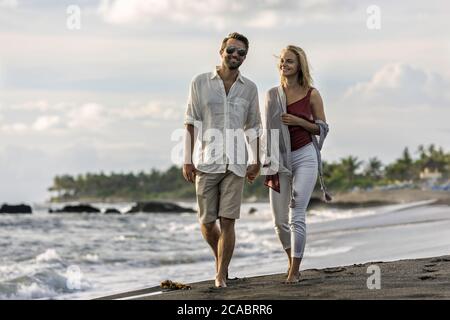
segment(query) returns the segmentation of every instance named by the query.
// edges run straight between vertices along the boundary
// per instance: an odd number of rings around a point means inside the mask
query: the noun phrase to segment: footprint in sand
[[[334,268],[328,268],[323,270],[324,273],[334,273],[341,272],[347,270],[345,267],[338,267]]]
[[[427,275],[423,275],[425,276],[420,276],[419,279],[422,280],[433,280],[437,278],[435,276]]]
[[[431,262],[433,263],[438,262],[450,262],[450,257],[437,257],[439,258],[435,258],[430,261]]]

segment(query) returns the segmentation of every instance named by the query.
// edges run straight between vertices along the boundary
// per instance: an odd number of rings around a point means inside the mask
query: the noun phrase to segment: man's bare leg
[[[218,260],[219,262],[218,267],[218,271],[215,282],[216,287],[227,287],[226,283],[228,271],[228,267],[232,257],[235,245],[235,228],[234,230],[235,223],[235,219],[229,219],[221,217],[220,220],[220,224],[221,228],[219,241],[218,244]]]
[[[219,261],[218,250],[218,246],[220,235],[220,231],[218,226],[215,221],[214,222],[205,224],[201,224],[201,231],[204,238],[210,246],[212,248],[215,259],[215,267],[216,275],[218,272]]]

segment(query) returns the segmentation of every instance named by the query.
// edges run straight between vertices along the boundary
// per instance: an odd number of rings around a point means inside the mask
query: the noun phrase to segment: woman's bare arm
[[[308,121],[302,118],[286,113],[282,115],[282,122],[286,125],[295,126],[300,126],[315,135],[320,135],[320,127],[316,124]],[[311,93],[310,101],[313,118],[315,120],[319,120],[326,121],[322,99],[318,91],[315,88]]]
[[[318,90],[314,89],[311,93],[310,101],[311,107],[312,112],[314,120],[321,120],[325,122],[326,122],[326,119],[324,110],[323,101]]]

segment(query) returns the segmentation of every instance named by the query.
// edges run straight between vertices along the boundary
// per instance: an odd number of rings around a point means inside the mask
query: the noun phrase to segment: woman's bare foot
[[[298,272],[295,274],[289,274],[287,278],[284,283],[287,284],[291,284],[300,282],[300,273]]]

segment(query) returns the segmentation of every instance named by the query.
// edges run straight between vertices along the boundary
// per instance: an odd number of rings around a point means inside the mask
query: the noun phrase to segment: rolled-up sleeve
[[[196,79],[192,79],[189,90],[189,95],[187,104],[187,108],[185,113],[184,124],[187,125],[193,125],[197,121],[201,121],[198,94],[197,88]]]
[[[254,88],[254,93],[251,99],[244,129],[248,138],[249,142],[250,142],[261,136],[262,131],[261,124],[261,118],[259,106],[259,101],[257,87]]]

